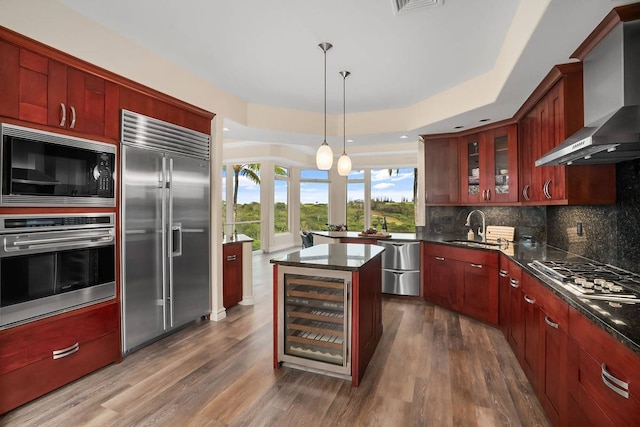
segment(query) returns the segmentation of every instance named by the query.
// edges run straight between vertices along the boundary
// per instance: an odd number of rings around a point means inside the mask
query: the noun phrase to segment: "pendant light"
[[[350,71],[342,71],[339,73],[343,78],[343,152],[338,162],[337,166],[338,174],[342,176],[348,176],[351,171],[352,165],[351,159],[349,157],[346,153],[346,97],[345,84],[346,78],[350,75]]]
[[[326,60],[326,52],[333,47],[330,43],[320,43],[319,46],[324,52],[324,141],[318,149],[316,155],[316,164],[318,169],[323,170],[330,170],[333,163],[333,152],[330,146],[328,145],[326,140],[327,114],[326,110],[327,98],[326,81],[327,83]]]

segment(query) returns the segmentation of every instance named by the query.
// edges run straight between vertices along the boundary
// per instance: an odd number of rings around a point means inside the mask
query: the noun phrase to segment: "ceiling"
[[[410,118],[379,128],[371,119],[371,133],[360,123],[356,134],[347,133],[354,146],[371,147],[415,141],[420,133],[452,132],[455,126],[476,127],[481,119],[496,121],[511,117],[517,109],[554,64],[568,62],[571,53],[613,7],[634,1],[590,0],[443,0],[439,6],[415,8],[403,13],[394,13],[391,0],[243,0],[239,1],[199,0],[164,1],[150,0],[59,0],[62,4],[189,71],[250,105],[266,106],[317,113],[322,121],[323,103],[323,54],[317,44],[328,41],[334,46],[327,54],[327,112],[342,118],[342,79],[337,72],[345,69],[352,73],[346,81],[347,129],[352,117],[365,118],[391,110],[399,117]],[[286,129],[267,129],[240,118],[225,116],[225,141],[288,144],[306,146],[309,152],[321,142],[316,130],[309,132]],[[331,121],[332,144],[342,143],[342,122]],[[422,116],[422,106],[433,113]]]

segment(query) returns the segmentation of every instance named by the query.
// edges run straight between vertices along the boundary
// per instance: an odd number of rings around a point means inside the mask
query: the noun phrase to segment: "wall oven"
[[[0,215],[0,329],[6,328],[80,307],[114,298],[116,294],[115,273],[115,213],[98,214],[78,214]]]
[[[2,139],[2,147],[0,151],[0,173],[1,177],[0,206],[79,206],[110,207],[115,206],[114,168],[116,164],[116,146],[110,144],[2,123],[0,127],[0,135]]]

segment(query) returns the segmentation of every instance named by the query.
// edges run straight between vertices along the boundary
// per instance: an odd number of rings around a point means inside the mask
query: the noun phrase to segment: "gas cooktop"
[[[552,279],[557,283],[575,295],[591,300],[601,300],[610,302],[611,307],[621,304],[631,304],[640,303],[640,275],[605,264],[593,262],[547,261],[536,260],[529,264],[532,268]]]

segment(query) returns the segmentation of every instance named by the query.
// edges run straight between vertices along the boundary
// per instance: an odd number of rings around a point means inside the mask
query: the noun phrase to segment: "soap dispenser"
[[[473,230],[470,228],[467,235],[467,239],[470,240],[475,240],[475,236]]]

